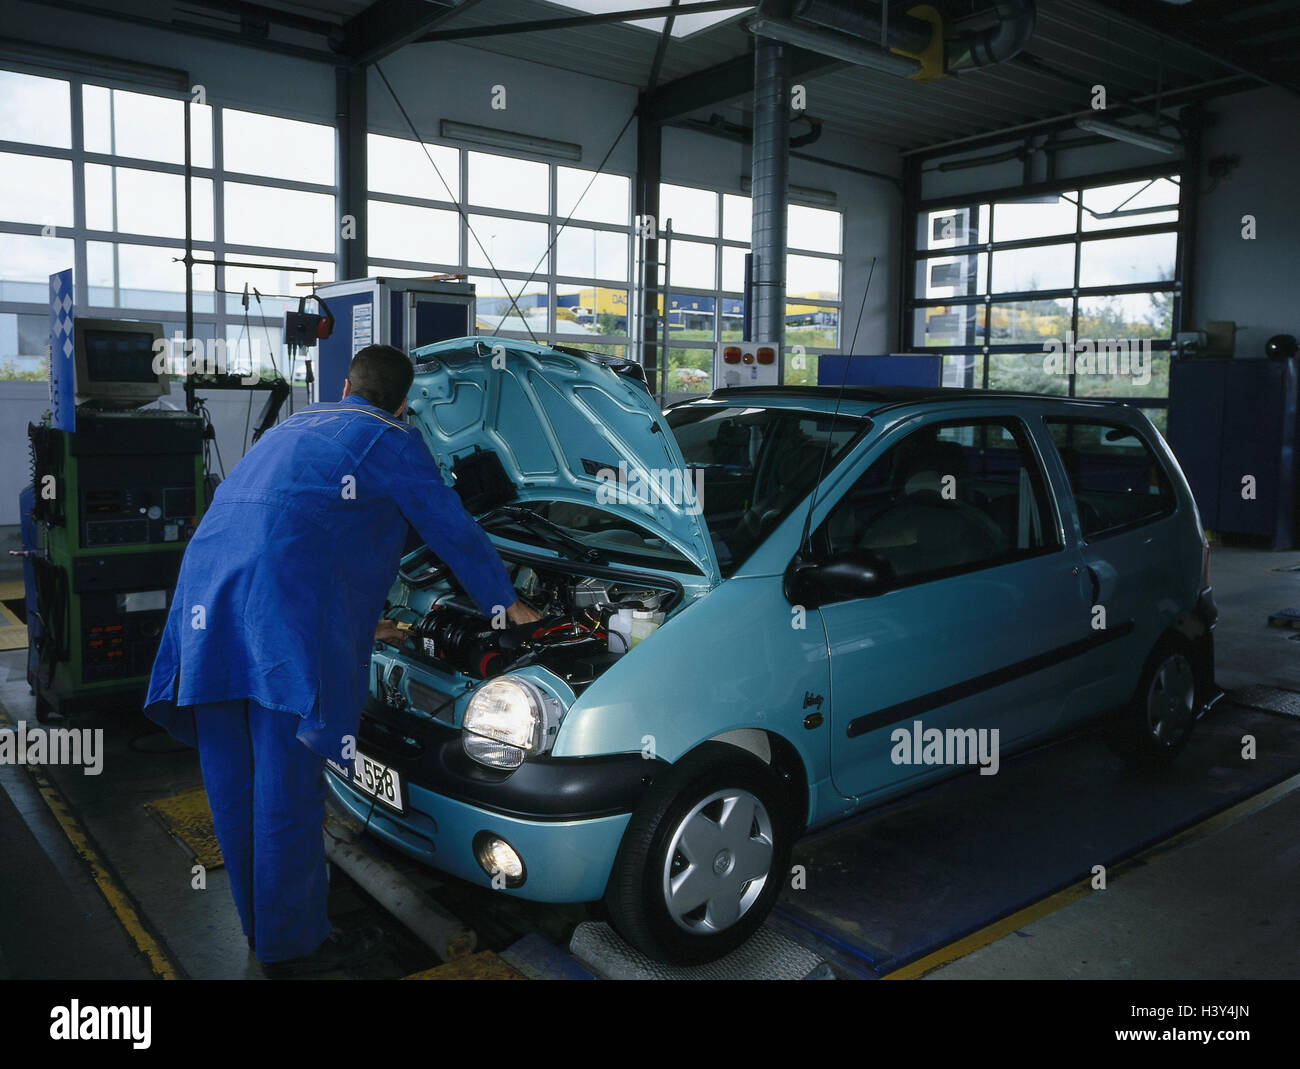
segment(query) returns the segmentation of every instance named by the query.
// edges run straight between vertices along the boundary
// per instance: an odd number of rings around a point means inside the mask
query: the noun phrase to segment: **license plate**
[[[399,773],[384,764],[358,752],[354,756],[352,785],[361,791],[377,799],[400,813],[404,811]]]

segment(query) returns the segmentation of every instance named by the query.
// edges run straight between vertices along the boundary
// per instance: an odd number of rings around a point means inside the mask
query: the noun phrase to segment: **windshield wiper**
[[[563,546],[576,555],[569,558],[595,564],[602,564],[606,562],[603,554],[569,534],[566,529],[526,506],[514,505],[503,505],[492,509],[479,518],[480,525],[486,526],[495,520],[503,518],[548,537],[553,547]]]

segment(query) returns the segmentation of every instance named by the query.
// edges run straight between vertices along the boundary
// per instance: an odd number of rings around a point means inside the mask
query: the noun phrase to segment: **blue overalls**
[[[222,483],[186,551],[145,701],[148,716],[198,751],[213,818],[245,934],[254,938],[258,959],[271,963],[308,954],[329,935],[322,835],[325,757],[349,766],[368,685],[369,656],[376,624],[397,569],[409,524],[446,564],[481,610],[489,615],[514,602],[515,593],[495,548],[445,483],[418,431],[355,394],[342,401],[308,406],[268,432]]]

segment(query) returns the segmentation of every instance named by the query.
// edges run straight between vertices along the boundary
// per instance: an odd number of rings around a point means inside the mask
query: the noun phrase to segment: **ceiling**
[[[1300,68],[1291,58],[1300,42],[1300,0],[1192,0],[1182,4],[1156,0],[1038,0],[1036,27],[1027,48],[1013,61],[924,84],[859,67],[832,63],[799,78],[808,86],[808,113],[822,120],[827,131],[909,151],[1086,110],[1093,84],[1105,84],[1111,103],[1130,101],[1152,109],[1157,96],[1166,103],[1207,83],[1227,89],[1269,83],[1300,93]],[[397,41],[408,48],[437,49],[438,42],[418,43],[425,34],[577,16],[573,8],[537,0],[410,0],[318,0],[308,3],[232,0],[119,0],[109,8],[106,0],[46,0],[46,4],[133,20],[183,24],[182,29],[330,59],[343,48],[362,60],[375,58]],[[498,36],[458,38],[459,44],[645,89],[662,37],[637,26],[605,23]],[[739,18],[669,42],[662,57],[660,85],[743,56],[752,49],[752,38]],[[702,101],[702,108],[682,116],[706,120],[712,113],[743,119],[744,93],[728,102]]]

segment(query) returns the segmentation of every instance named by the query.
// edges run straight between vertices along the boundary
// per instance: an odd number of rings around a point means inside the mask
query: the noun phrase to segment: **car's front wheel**
[[[655,960],[697,965],[725,955],[753,935],[772,907],[788,865],[792,838],[790,809],[784,784],[770,767],[737,747],[722,743],[706,743],[656,779],[631,819],[616,859],[605,900],[612,924],[627,941]]]

